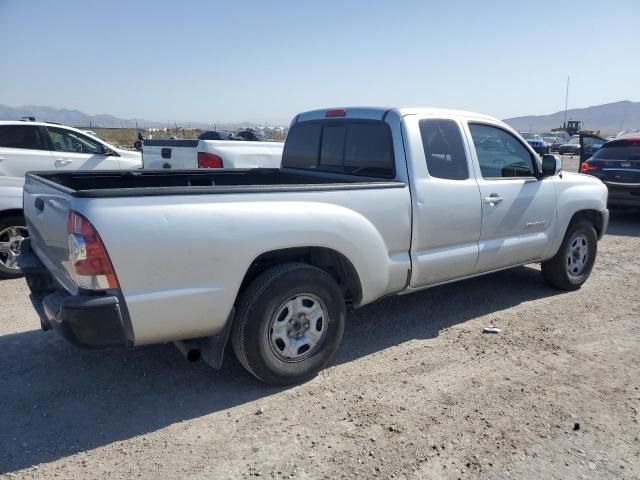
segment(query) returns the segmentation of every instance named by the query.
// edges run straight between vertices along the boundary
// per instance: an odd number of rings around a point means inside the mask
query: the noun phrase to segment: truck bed
[[[372,188],[396,188],[405,186],[403,182],[392,180],[381,180],[377,178],[321,172],[312,172],[294,169],[260,169],[243,170],[165,170],[115,171],[31,172],[27,174],[27,182],[33,178],[74,197],[114,197],[203,194],[276,192],[291,191],[338,190]]]

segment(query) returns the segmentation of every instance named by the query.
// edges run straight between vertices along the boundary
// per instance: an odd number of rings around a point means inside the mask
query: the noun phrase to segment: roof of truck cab
[[[357,106],[349,107],[337,107],[318,109],[305,112],[299,114],[293,122],[323,119],[327,117],[327,112],[335,112],[343,110],[347,113],[343,116],[337,116],[333,118],[348,118],[381,119],[391,111],[401,117],[407,115],[434,116],[461,117],[479,119],[483,119],[500,122],[500,120],[484,114],[452,109],[433,108],[425,107],[379,107]]]

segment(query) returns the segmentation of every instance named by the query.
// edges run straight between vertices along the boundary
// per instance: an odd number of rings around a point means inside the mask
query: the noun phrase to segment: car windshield
[[[542,138],[538,135],[533,135],[533,139],[535,140],[542,141]]]
[[[570,139],[568,143],[571,144],[579,144],[579,138],[574,138]]]
[[[530,139],[534,139],[535,135],[531,133],[527,132],[522,132],[520,135],[525,139],[529,140]]]

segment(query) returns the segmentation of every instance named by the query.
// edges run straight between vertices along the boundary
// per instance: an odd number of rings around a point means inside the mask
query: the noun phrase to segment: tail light
[[[98,234],[90,222],[76,212],[70,211],[68,219],[68,235],[69,263],[68,270],[71,277],[79,287],[92,290],[102,290],[119,288],[119,284],[105,247]]]
[[[198,152],[197,156],[198,164],[198,168],[223,168],[223,162],[221,157],[217,155],[205,152]]]
[[[587,174],[600,170],[600,168],[599,167],[588,162],[585,162],[581,164],[580,169],[580,173]]]

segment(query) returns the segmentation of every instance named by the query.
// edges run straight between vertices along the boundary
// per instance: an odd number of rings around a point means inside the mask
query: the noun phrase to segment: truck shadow
[[[35,331],[0,336],[0,474],[48,462],[155,431],[176,423],[210,414],[278,394],[285,389],[265,386],[246,373],[229,351],[221,371],[215,371],[201,363],[189,364],[172,345],[159,345],[129,350],[85,351],[74,348],[52,334]],[[528,267],[520,268],[400,297],[391,297],[356,311],[350,312],[343,342],[333,364],[338,365],[411,340],[436,338],[441,329],[530,301],[559,294],[543,284],[538,270]]]

